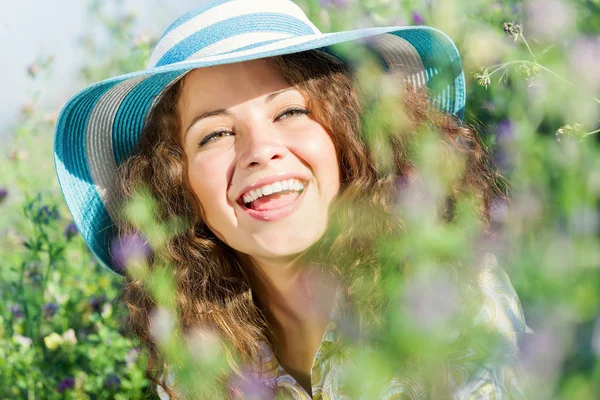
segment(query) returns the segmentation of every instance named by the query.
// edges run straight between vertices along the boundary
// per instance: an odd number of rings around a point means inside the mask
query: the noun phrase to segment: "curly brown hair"
[[[317,50],[266,59],[307,98],[311,116],[322,125],[331,136],[336,149],[340,168],[341,191],[331,206],[330,226],[325,236],[306,253],[324,262],[341,276],[349,295],[364,321],[380,325],[379,312],[384,300],[377,289],[382,276],[382,263],[373,240],[403,232],[402,220],[391,210],[400,182],[409,182],[415,178],[416,168],[411,156],[414,144],[426,132],[438,131],[448,153],[463,155],[464,163],[461,178],[454,181],[437,212],[442,220],[449,222],[454,218],[453,203],[464,193],[473,194],[477,213],[483,226],[490,227],[489,207],[493,200],[507,197],[507,183],[493,168],[489,155],[475,131],[463,126],[453,117],[440,112],[429,102],[427,92],[407,86],[398,106],[407,118],[408,124],[379,132],[388,142],[394,162],[382,165],[363,136],[362,120],[371,101],[360,97],[353,75],[347,67],[330,56]],[[122,164],[119,170],[118,181],[126,199],[131,197],[141,181],[160,204],[158,220],[163,222],[175,217],[187,222],[187,228],[170,239],[164,251],[155,255],[151,264],[161,260],[171,263],[177,295],[173,301],[183,328],[210,327],[229,343],[242,363],[251,363],[260,358],[260,341],[269,339],[266,321],[255,303],[247,273],[247,262],[211,232],[201,218],[200,205],[186,182],[186,158],[180,142],[180,125],[177,104],[184,78],[166,90],[149,115],[135,153]],[[129,310],[129,326],[148,351],[147,375],[154,383],[163,386],[172,397],[176,396],[164,381],[166,365],[150,333],[150,316],[156,304],[141,280],[127,274],[122,296]],[[120,235],[132,228],[122,220],[119,224]],[[231,360],[235,372],[240,367]]]

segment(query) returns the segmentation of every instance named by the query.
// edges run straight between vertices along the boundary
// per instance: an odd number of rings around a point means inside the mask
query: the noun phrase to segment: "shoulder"
[[[476,278],[476,292],[475,317],[472,324],[461,335],[456,351],[448,360],[446,367],[448,382],[453,389],[454,399],[468,399],[489,396],[516,398],[525,398],[523,388],[528,380],[520,365],[520,354],[519,345],[525,335],[533,332],[527,327],[521,302],[506,271],[498,265],[496,257],[488,253],[483,266],[478,270]]]
[[[504,336],[510,336],[515,335],[520,339],[524,334],[529,332],[520,300],[505,270],[499,266],[495,256],[490,253],[486,253],[483,267],[479,270],[476,280],[481,301],[474,321],[475,325],[482,325]]]

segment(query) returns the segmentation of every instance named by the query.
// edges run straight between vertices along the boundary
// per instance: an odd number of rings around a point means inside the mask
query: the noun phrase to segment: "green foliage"
[[[125,312],[116,300],[119,293],[119,282],[94,260],[74,227],[60,216],[65,213],[57,193],[28,198],[27,189],[23,188],[25,194],[23,205],[13,227],[6,231],[1,250],[3,264],[0,294],[4,306],[0,311],[0,383],[0,397],[5,398],[20,398],[43,399],[64,398],[64,393],[69,392],[68,398],[80,399],[97,398],[142,398],[148,385],[144,375],[144,361],[138,354],[135,342],[123,335]],[[2,207],[12,206],[10,202]]]
[[[0,162],[2,196],[0,202],[0,257],[3,261],[0,279],[0,399],[139,399],[155,396],[145,376],[145,359],[136,340],[127,335],[125,329],[126,311],[119,301],[121,279],[98,264],[72,223],[55,178],[52,156],[52,141],[56,112],[39,109],[38,96],[35,92],[31,102],[23,107],[20,121],[9,138],[9,148],[2,151]],[[142,65],[134,57],[146,58],[148,43],[143,42],[133,51],[112,54],[123,58],[98,63],[84,69],[83,76],[91,81]],[[110,18],[108,51],[116,50],[115,43],[120,42],[121,49],[131,49],[129,38],[118,33],[117,28],[130,31],[133,16]],[[52,58],[38,60],[28,70],[29,76],[37,81],[41,92],[45,82],[52,78]],[[92,13],[101,16],[102,8],[91,8]]]

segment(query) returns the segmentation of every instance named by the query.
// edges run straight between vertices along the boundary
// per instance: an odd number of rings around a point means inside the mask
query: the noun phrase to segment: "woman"
[[[489,226],[489,204],[506,196],[474,132],[459,126],[464,110],[464,76],[455,46],[445,35],[428,27],[397,27],[322,34],[291,1],[215,1],[184,15],[169,27],[154,50],[148,69],[103,81],[80,92],[64,107],[58,122],[55,143],[57,172],[67,204],[87,244],[106,267],[125,275],[124,298],[130,310],[130,325],[149,350],[148,375],[172,398],[179,396],[173,381],[164,379],[169,372],[150,332],[150,316],[156,305],[139,278],[129,273],[110,244],[130,234],[133,226],[120,215],[124,202],[142,182],[159,202],[158,221],[183,220],[186,228],[150,257],[150,270],[161,263],[171,264],[177,292],[176,306],[183,329],[208,328],[232,345],[238,361],[231,361],[234,371],[252,365],[251,375],[271,393],[282,393],[297,398],[339,398],[347,394],[340,372],[345,364],[342,337],[339,327],[356,317],[359,338],[376,335],[386,325],[381,316],[388,305],[380,287],[389,271],[402,274],[396,263],[383,260],[376,241],[403,234],[403,224],[392,208],[397,182],[411,183],[419,178],[408,156],[419,135],[439,131],[450,156],[461,155],[465,161],[462,177],[454,182],[438,214],[449,223],[454,217],[453,204],[462,193],[472,193],[482,225]],[[517,396],[520,392],[516,372],[516,341],[526,330],[518,299],[504,273],[490,265],[469,280],[480,288],[482,312],[477,317],[505,339],[506,353],[491,365],[465,356],[474,347],[465,346],[463,356],[445,364],[438,383],[422,381],[410,368],[373,392],[364,385],[364,398],[419,398],[451,395],[458,399],[489,395]],[[403,96],[393,96],[392,115],[398,122],[385,134],[393,151],[387,163],[378,162],[361,137],[361,118],[381,108],[381,96],[370,86],[359,88],[358,60],[374,59]],[[241,389],[229,381],[233,395]]]

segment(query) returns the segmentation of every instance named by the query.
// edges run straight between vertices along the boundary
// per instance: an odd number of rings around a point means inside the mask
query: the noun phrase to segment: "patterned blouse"
[[[484,299],[476,319],[477,322],[490,327],[502,337],[503,345],[498,357],[494,357],[493,363],[481,364],[487,354],[487,349],[476,345],[470,346],[444,364],[442,376],[444,387],[451,388],[452,397],[446,394],[438,396],[427,391],[425,385],[415,380],[399,377],[391,381],[384,391],[378,394],[370,393],[361,397],[365,399],[400,400],[419,400],[429,398],[460,399],[525,399],[523,388],[525,379],[518,363],[519,353],[518,344],[525,334],[532,332],[526,325],[520,301],[507,275],[495,262],[495,258],[491,256],[492,262],[482,269],[477,280]],[[277,399],[308,400],[349,400],[340,384],[341,357],[335,350],[339,336],[336,320],[339,316],[344,299],[338,290],[330,321],[314,359],[311,374],[312,397],[280,364],[273,350],[266,342],[262,342],[263,360],[262,365],[257,366],[263,383],[273,391]],[[167,400],[168,396],[158,387],[159,398]]]

